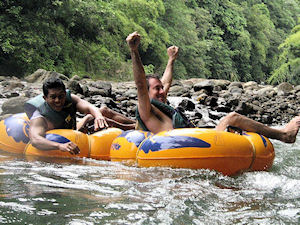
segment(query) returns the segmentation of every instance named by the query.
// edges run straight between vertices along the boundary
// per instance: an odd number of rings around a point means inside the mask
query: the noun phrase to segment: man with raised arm
[[[146,77],[142,62],[138,50],[138,45],[139,47],[141,37],[137,32],[133,32],[126,38],[130,51],[132,60],[134,79],[136,84],[138,97],[138,111],[137,118],[143,130],[148,130],[155,133],[176,128],[191,127],[191,124],[187,121],[183,115],[173,108],[165,104],[168,91],[170,87],[172,79],[172,71],[168,77],[165,73],[161,79],[152,76]],[[248,118],[235,112],[231,112],[220,121],[215,130],[225,130],[229,126],[233,126],[249,132],[255,132],[270,138],[280,140],[287,143],[294,143],[300,126],[300,116],[298,116],[293,119],[282,129],[275,129]]]
[[[129,119],[106,107],[99,109],[88,102],[75,95],[71,94],[69,90],[66,90],[65,86],[61,79],[54,77],[49,77],[43,84],[43,94],[36,97],[26,102],[24,107],[27,115],[30,120],[29,137],[32,145],[37,148],[43,150],[53,150],[58,149],[65,152],[70,152],[71,154],[75,154],[79,153],[76,143],[69,142],[64,144],[51,141],[46,139],[45,136],[47,131],[53,129],[75,129],[84,126],[89,120],[94,119],[94,131],[110,126],[118,127],[125,130],[128,129],[134,129],[135,125],[135,121]],[[76,112],[78,111],[88,115],[78,124],[76,124]],[[125,124],[121,122],[128,122]]]

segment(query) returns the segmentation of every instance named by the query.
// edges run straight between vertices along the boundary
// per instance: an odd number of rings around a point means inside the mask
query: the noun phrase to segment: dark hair
[[[146,77],[147,88],[149,91],[149,85],[150,87],[149,83],[149,80],[153,78],[154,79],[160,80],[159,75],[157,74],[150,74],[146,75]]]
[[[47,79],[46,79],[43,84],[43,92],[44,96],[47,96],[49,92],[47,91],[50,89],[63,89],[61,90],[66,91],[65,85],[64,84],[60,78],[56,77],[51,77]]]

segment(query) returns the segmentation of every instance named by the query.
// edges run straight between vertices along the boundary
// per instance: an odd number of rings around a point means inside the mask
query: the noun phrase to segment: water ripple
[[[235,224],[298,224],[300,220],[300,153],[300,142],[299,138],[294,145],[285,144],[277,141],[273,141],[276,153],[274,165],[269,172],[253,172],[245,173],[235,177],[227,177],[213,171],[201,170],[158,168],[145,168],[131,167],[120,163],[87,159],[65,160],[58,161],[52,160],[31,160],[24,158],[1,155],[0,170],[0,223],[5,224],[120,224]]]

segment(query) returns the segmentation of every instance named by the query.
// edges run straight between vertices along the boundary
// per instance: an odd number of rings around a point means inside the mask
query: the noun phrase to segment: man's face
[[[48,91],[48,95],[43,97],[45,100],[52,109],[56,111],[60,111],[62,110],[66,100],[66,92],[64,90],[60,89],[49,89]]]
[[[163,88],[163,86],[160,80],[155,78],[150,78],[149,81],[149,88],[148,92],[149,96],[150,99],[154,99],[160,101],[164,103],[166,102],[166,94]]]

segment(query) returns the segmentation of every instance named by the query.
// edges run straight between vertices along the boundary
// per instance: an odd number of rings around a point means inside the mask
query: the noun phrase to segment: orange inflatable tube
[[[112,142],[116,137],[122,133],[122,130],[117,128],[109,128],[104,130],[97,132],[91,135],[88,135],[79,131],[67,129],[57,129],[51,130],[47,132],[45,138],[52,141],[60,143],[66,143],[70,141],[78,145],[79,150],[79,154],[74,155],[68,152],[63,152],[59,150],[40,150],[36,148],[29,143],[26,147],[24,151],[24,155],[49,157],[66,158],[81,157],[97,159],[109,160],[109,155],[110,147]]]
[[[90,153],[88,135],[78,131],[67,129],[54,129],[56,130],[51,130],[47,132],[45,138],[48,140],[60,143],[66,143],[71,141],[71,142],[75,143],[78,147],[80,152],[76,155],[74,155],[68,152],[64,152],[59,150],[41,150],[36,148],[29,143],[26,147],[24,151],[25,156],[26,155],[36,156],[55,157],[61,158],[80,157],[89,157]]]
[[[118,128],[110,128],[103,130],[95,133],[91,135],[89,135],[89,139],[90,153],[89,157],[95,159],[106,160],[110,160],[110,150],[112,143],[116,137],[117,137],[122,134],[122,130]]]
[[[129,163],[135,163],[136,159],[136,155],[138,150],[138,148],[142,141],[148,137],[152,135],[152,133],[143,131],[135,130],[129,130],[124,132],[115,139],[114,140],[111,145],[110,152],[110,157],[111,161],[126,161]]]
[[[226,175],[233,175],[244,171],[263,170],[267,170],[272,166],[275,155],[273,146],[267,138],[254,133],[246,133],[243,135],[222,131],[218,131],[211,129],[188,128],[178,129],[165,132],[161,132],[146,139],[140,145],[137,154],[137,161],[138,165],[143,167],[164,166],[179,168],[204,169],[216,170]]]
[[[5,119],[0,121],[0,149],[7,152],[16,153],[18,154],[23,153],[25,147],[29,141],[29,137],[28,133],[29,127],[29,120],[26,114],[24,113],[20,113],[11,116]]]
[[[152,167],[161,166],[177,168],[206,169],[214,170],[222,173],[225,175],[233,175],[244,171],[267,170],[272,166],[275,155],[272,143],[265,137],[255,133],[244,133],[243,135],[222,131],[218,131],[211,129],[188,128],[161,132],[155,135],[149,132],[137,131],[130,131],[124,132],[112,142],[110,152],[112,161],[131,161],[131,164],[137,162],[138,166],[143,167]]]
[[[113,140],[123,132],[121,129],[115,128],[110,128],[99,131],[91,135],[88,135],[78,131],[65,129],[61,129],[51,130],[46,133],[46,139],[61,143],[65,143],[71,141],[77,144],[80,151],[78,155],[73,155],[67,152],[63,152],[59,150],[54,150],[46,151],[37,149],[30,144],[29,135],[29,119],[25,113],[19,113],[0,121],[0,150],[12,153],[23,154],[34,156],[56,157],[60,158],[83,157],[106,160],[110,160],[110,147]]]

